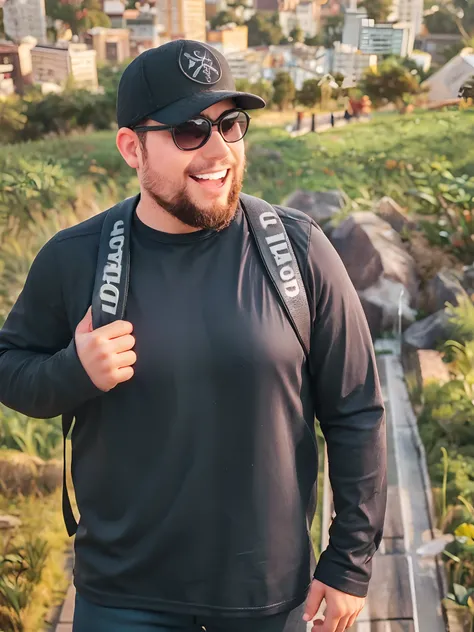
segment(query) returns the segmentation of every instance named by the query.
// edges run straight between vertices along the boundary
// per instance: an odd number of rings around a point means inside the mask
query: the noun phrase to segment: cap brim
[[[266,102],[261,97],[249,93],[226,91],[203,91],[192,96],[181,99],[151,114],[147,117],[157,122],[167,125],[177,125],[186,121],[193,117],[198,115],[208,108],[217,103],[230,99],[234,101],[236,107],[246,110],[260,109],[266,107]]]

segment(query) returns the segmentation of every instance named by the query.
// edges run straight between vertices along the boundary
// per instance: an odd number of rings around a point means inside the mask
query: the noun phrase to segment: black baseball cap
[[[236,91],[235,84],[228,62],[219,51],[201,42],[181,39],[173,41],[143,52],[128,65],[120,80],[117,99],[117,121],[119,127],[132,127],[144,119],[148,118],[167,125],[174,125],[182,123],[197,115],[215,103],[228,99],[234,99],[236,107],[247,110],[263,108],[266,104],[262,98],[256,95]]]

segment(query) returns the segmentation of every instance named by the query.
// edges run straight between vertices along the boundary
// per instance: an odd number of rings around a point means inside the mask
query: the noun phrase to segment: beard
[[[160,193],[164,188],[165,179],[151,169],[147,159],[145,161],[141,185],[151,199],[164,210],[188,226],[198,229],[221,231],[229,226],[235,216],[239,201],[239,196],[242,189],[244,168],[239,172],[233,169],[229,171],[227,177],[232,179],[226,201],[212,204],[204,207],[193,202],[186,184],[171,197],[165,197]]]

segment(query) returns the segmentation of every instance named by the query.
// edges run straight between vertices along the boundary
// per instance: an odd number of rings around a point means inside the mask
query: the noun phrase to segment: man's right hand
[[[118,384],[129,380],[135,374],[132,366],[136,361],[136,354],[132,349],[136,342],[132,335],[133,327],[129,321],[118,320],[94,330],[92,326],[92,312],[90,307],[84,318],[77,326],[75,333],[75,342],[78,355],[82,365],[95,386],[105,392],[111,390]]]

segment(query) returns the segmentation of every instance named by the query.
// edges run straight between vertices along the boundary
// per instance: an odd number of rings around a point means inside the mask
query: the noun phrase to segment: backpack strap
[[[93,328],[96,329],[124,317],[128,293],[130,270],[130,237],[135,198],[128,198],[110,209],[106,214],[102,227],[100,238],[95,280],[92,298],[92,316]],[[74,421],[74,415],[71,411],[62,415],[63,447],[63,484],[62,505],[64,521],[69,536],[75,535],[78,526],[72,508],[67,488],[66,441]]]
[[[292,245],[282,222],[275,208],[263,200],[246,194],[241,194],[240,199],[251,230],[266,270],[274,286],[283,307],[303,349],[306,357],[309,357],[311,327],[310,312],[306,290]]]
[[[307,294],[295,254],[281,219],[273,206],[262,200],[245,194],[240,194],[240,201],[266,271],[272,282],[281,303],[303,349],[307,358],[309,354],[311,325]],[[111,208],[106,214],[101,232],[92,301],[92,314],[93,328],[96,329],[124,317],[129,287],[131,226],[134,208],[134,199],[129,198]],[[67,488],[66,467],[66,441],[74,421],[73,411],[62,415],[63,445],[64,451],[62,507],[64,520],[69,537],[77,532],[77,522],[74,516]]]

